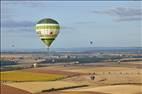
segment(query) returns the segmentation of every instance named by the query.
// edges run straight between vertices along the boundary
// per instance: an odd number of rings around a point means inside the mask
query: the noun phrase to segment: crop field
[[[53,74],[49,74],[45,73],[47,74],[41,73],[28,72],[20,71],[9,71],[7,72],[1,72],[1,81],[6,81],[15,82],[19,82],[34,81],[53,81],[64,78],[64,75]]]
[[[142,87],[139,85],[112,85],[110,86],[104,86],[91,88],[83,89],[79,89],[78,91],[91,91],[94,92],[92,91],[99,92],[105,92],[107,94],[142,94],[142,88],[141,90]],[[74,90],[76,91],[78,90]]]
[[[22,71],[24,71],[37,73],[41,73],[54,74],[63,75],[67,77],[69,76],[70,77],[78,75],[83,75],[86,73],[73,72],[61,70],[57,69],[59,70],[56,69],[56,71],[54,67],[53,69],[48,68],[50,69],[46,68],[33,68],[31,69],[26,69]]]
[[[33,94],[27,91],[16,88],[6,85],[0,84],[0,89],[1,87],[0,94]]]
[[[109,93],[96,92],[84,91],[73,91],[65,92],[61,91],[63,92],[57,92],[45,93],[39,93],[42,94],[107,94]]]
[[[60,93],[62,94],[108,94],[106,93],[95,92],[85,91],[79,91],[81,92],[77,91],[72,91],[68,92]]]
[[[27,91],[33,93],[41,92],[43,90],[48,90],[54,88],[55,89],[67,87],[78,86],[82,84],[77,84],[72,82],[60,81],[49,81],[47,82],[28,82],[14,83],[6,83],[6,85],[17,88]]]

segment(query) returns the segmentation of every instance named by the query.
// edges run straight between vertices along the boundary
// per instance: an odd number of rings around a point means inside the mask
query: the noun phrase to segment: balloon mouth
[[[52,43],[55,39],[56,38],[51,38],[49,39],[41,39],[43,43],[47,45],[49,47],[50,47]]]

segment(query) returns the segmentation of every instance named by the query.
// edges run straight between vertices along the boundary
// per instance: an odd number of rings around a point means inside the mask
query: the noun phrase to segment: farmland
[[[43,90],[48,90],[54,88],[54,89],[68,87],[76,86],[80,85],[72,82],[60,81],[51,81],[49,82],[29,82],[15,83],[8,83],[5,85],[11,86],[16,88],[20,88],[20,89],[28,91],[34,93],[41,92]]]
[[[103,91],[106,92],[108,94],[141,94],[142,90],[141,91],[141,86],[137,85],[116,85],[112,86],[105,86],[93,88],[85,89],[80,90],[82,89],[78,90],[81,91],[91,91],[94,92],[92,91],[99,92]],[[115,92],[118,91],[120,92]]]
[[[45,56],[38,58],[37,57],[39,56],[33,56],[31,57],[27,55],[22,56],[18,54],[14,54],[13,57],[20,56],[24,58],[16,60],[21,61],[16,63],[18,65],[12,65],[4,66],[6,69],[1,71],[1,87],[3,90],[2,94],[14,94],[109,94],[107,93],[116,94],[141,94],[142,78],[142,61],[131,61],[127,58],[128,62],[121,60],[123,61],[117,62],[120,60],[116,61],[109,61],[90,63],[76,63],[72,62],[66,63],[65,62],[61,63],[52,63],[42,62],[40,63],[38,59],[40,59],[45,58],[46,62],[47,61],[49,60],[44,57],[47,57]],[[10,68],[14,66],[15,67],[19,66],[24,67],[19,70],[13,69],[7,70],[8,66]],[[32,67],[32,64],[35,64],[34,60],[38,62],[36,67]],[[93,81],[91,78],[91,75],[95,77]],[[7,89],[9,89],[9,92],[6,92]],[[22,92],[20,93],[17,92]]]
[[[50,93],[44,92],[46,93],[39,93],[42,94],[106,94],[108,93],[96,92],[84,91],[72,91],[66,92],[68,91],[62,92],[64,91],[60,92],[54,92]]]
[[[54,74],[50,74],[36,73],[29,72],[19,71],[10,71],[6,72],[1,72],[1,81],[5,81],[8,82],[6,81],[13,82],[18,82],[33,81],[53,81],[64,78],[64,76],[62,75]]]
[[[31,93],[24,90],[23,90],[16,88],[6,85],[0,84],[1,90],[0,89],[0,94],[27,94],[31,94]],[[15,93],[15,92],[16,92],[17,93]]]

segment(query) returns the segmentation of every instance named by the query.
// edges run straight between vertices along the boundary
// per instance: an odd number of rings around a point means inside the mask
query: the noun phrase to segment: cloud
[[[41,2],[39,1],[34,2],[36,1],[5,1],[7,2],[2,2],[3,4],[8,5],[17,5],[29,7],[47,7],[48,6],[46,2],[46,1]]]
[[[72,31],[76,30],[76,28],[68,26],[61,26],[61,30],[66,31],[67,30],[68,31]]]
[[[132,17],[128,18],[130,17],[126,17],[124,18],[118,19],[115,21],[137,21],[142,20],[142,17]]]
[[[116,17],[116,20],[114,21],[133,21],[142,20],[142,10],[137,8],[132,8],[120,7],[116,7],[118,8],[108,9],[110,10],[98,11],[99,10],[93,11],[93,13],[100,14],[106,14],[107,15]]]
[[[16,17],[14,12],[12,8],[8,6],[7,5],[7,4],[11,4],[13,2],[6,1],[8,2],[3,2],[1,12],[1,25],[2,31],[10,31],[8,30],[13,31],[31,31],[34,27],[35,23],[31,21],[26,21],[24,20],[18,21],[14,18]]]
[[[2,31],[10,31],[11,33],[11,31],[15,32],[20,31],[29,32],[34,30],[35,23],[30,21],[19,21],[9,20],[5,20],[7,21],[2,21],[1,24]]]
[[[31,27],[35,25],[35,23],[30,21],[12,21],[8,20],[6,21],[2,21],[1,25],[2,27],[11,28],[20,28],[27,27]]]
[[[77,22],[74,24],[80,25],[93,24],[97,22],[93,21],[79,21],[81,22]]]
[[[19,21],[9,20],[5,20],[7,21],[2,21],[1,26],[3,30],[4,30],[4,29],[9,31],[10,30],[14,32],[17,31],[27,31],[25,32],[29,31],[27,32],[32,31],[33,31],[36,24],[35,22],[29,21]],[[61,30],[66,31],[72,31],[76,30],[76,28],[69,26],[61,26]]]

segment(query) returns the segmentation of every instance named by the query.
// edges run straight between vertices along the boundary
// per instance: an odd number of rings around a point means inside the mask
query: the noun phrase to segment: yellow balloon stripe
[[[58,35],[40,35],[40,38],[54,38]]]

